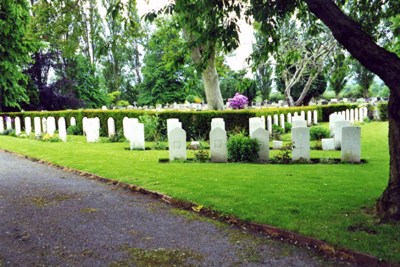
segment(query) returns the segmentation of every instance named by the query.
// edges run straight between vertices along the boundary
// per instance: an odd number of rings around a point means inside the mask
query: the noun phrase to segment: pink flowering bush
[[[247,106],[248,102],[248,98],[245,96],[238,93],[236,93],[234,97],[229,99],[228,100],[229,106],[234,109],[243,109]]]

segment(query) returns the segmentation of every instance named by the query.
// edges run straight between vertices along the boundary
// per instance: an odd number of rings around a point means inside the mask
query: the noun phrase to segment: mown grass
[[[366,164],[355,165],[351,164],[302,164],[280,165],[192,163],[158,163],[158,158],[168,158],[168,151],[126,151],[127,143],[104,143],[88,144],[83,137],[70,137],[69,143],[49,143],[26,139],[0,136],[0,148],[48,161],[57,164],[93,173],[109,178],[138,185],[167,194],[178,199],[189,201],[212,208],[226,214],[232,214],[244,220],[268,224],[301,233],[330,243],[339,248],[347,248],[374,255],[387,261],[400,263],[400,225],[388,224],[377,224],[377,220],[370,214],[377,199],[387,184],[389,164],[387,124],[381,121],[362,125],[362,158],[367,160]],[[341,153],[337,151],[312,151],[311,157],[339,158]]]

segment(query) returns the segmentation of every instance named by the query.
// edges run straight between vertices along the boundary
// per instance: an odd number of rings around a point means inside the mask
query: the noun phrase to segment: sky
[[[254,41],[252,25],[247,25],[243,19],[239,24],[241,33],[239,37],[240,39],[240,46],[237,50],[233,52],[231,56],[226,57],[226,63],[234,70],[240,70],[247,67],[246,58],[251,54],[252,50],[252,45]],[[137,4],[139,15],[140,16],[154,9],[156,10],[162,7],[170,1],[168,0],[149,0],[148,5],[145,0],[137,0]]]

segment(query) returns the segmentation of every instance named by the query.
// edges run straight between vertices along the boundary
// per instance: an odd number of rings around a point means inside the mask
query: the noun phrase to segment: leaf
[[[201,205],[196,205],[198,206],[194,206],[193,205],[192,210],[196,212],[201,212],[201,210],[205,207]]]

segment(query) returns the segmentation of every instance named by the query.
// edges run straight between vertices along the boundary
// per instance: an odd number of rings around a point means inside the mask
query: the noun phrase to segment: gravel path
[[[151,197],[121,189],[114,186],[91,180],[47,166],[8,154],[0,152],[0,266],[338,266],[338,262],[326,260],[305,249],[268,239],[260,235],[245,232],[231,226],[200,217],[193,213],[179,210]]]

